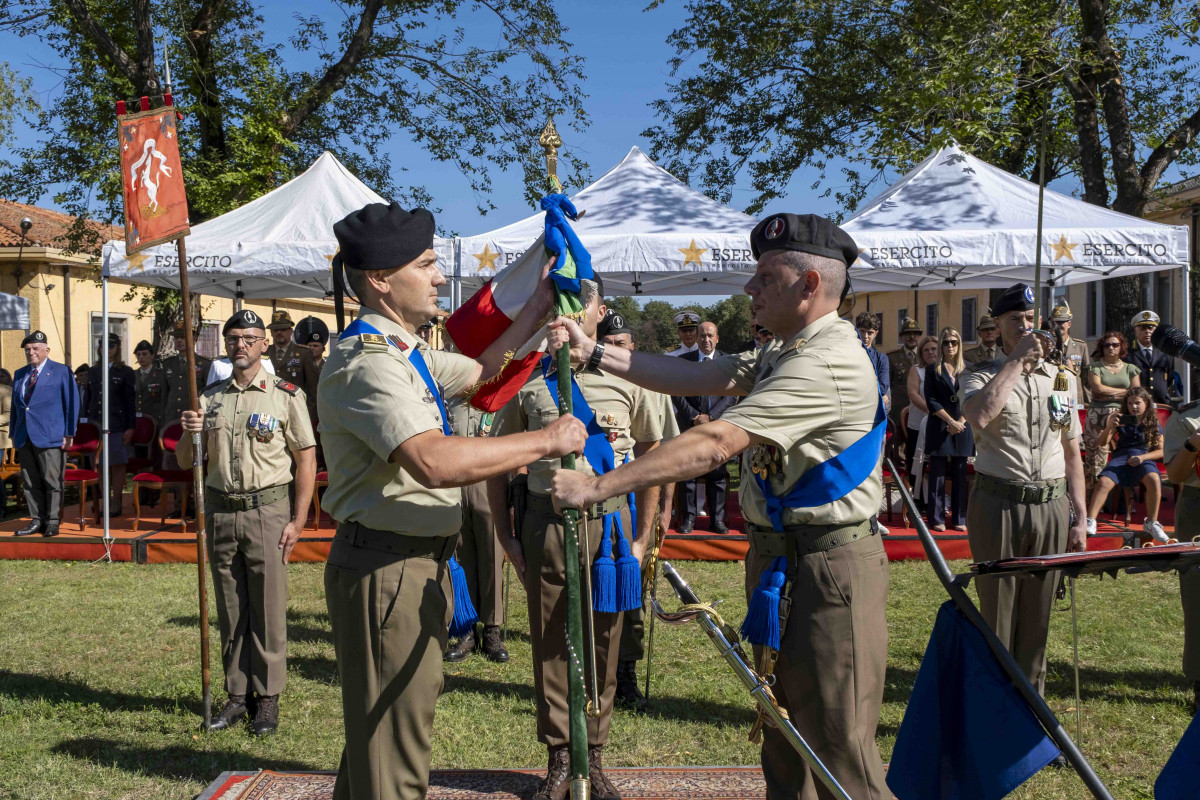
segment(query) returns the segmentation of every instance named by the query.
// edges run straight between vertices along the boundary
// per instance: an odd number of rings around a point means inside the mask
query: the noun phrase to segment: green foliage
[[[0,62],[0,142],[7,140],[12,134],[16,124],[37,110],[37,105],[31,95],[31,82],[13,71],[8,62]]]
[[[712,321],[718,325],[718,348],[727,352],[738,352],[749,341],[750,298],[745,295],[735,295],[705,307],[694,303],[677,307],[662,300],[650,300],[641,306],[636,298],[627,296],[610,298],[605,301],[606,306],[624,316],[633,331],[633,338],[639,350],[652,353],[669,351],[679,345],[673,316],[686,309],[699,313],[703,321]]]

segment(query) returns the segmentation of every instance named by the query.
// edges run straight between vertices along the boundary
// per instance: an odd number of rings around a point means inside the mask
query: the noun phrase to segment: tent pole
[[[106,550],[106,558],[111,561],[110,541],[110,498],[111,494],[110,477],[110,427],[109,423],[110,389],[109,372],[110,372],[108,339],[109,333],[109,280],[107,275],[102,275],[102,333],[100,343],[100,357],[102,361],[102,404],[100,425],[101,431],[101,466],[102,518],[103,540]]]
[[[1049,99],[1048,94],[1044,98],[1040,135],[1038,163],[1038,199],[1035,262],[1034,313],[1034,328],[1041,328],[1042,305],[1041,292],[1042,244],[1045,182],[1045,156],[1047,132],[1046,127]]]
[[[235,313],[239,312],[243,310],[243,300],[244,294],[242,290],[242,281],[238,280],[235,285],[236,289],[234,307]]]
[[[1200,267],[1200,251],[1198,251],[1198,234],[1200,234],[1200,204],[1192,203],[1190,207],[1190,244],[1189,263],[1185,264],[1182,271],[1183,317],[1182,329],[1189,338],[1193,338],[1193,304],[1191,294],[1191,269]],[[1191,401],[1191,364],[1185,360],[1183,378],[1183,398],[1185,403]]]

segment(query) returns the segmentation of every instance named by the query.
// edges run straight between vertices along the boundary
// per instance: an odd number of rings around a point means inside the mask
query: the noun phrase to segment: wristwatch
[[[1192,454],[1200,453],[1200,449],[1191,444],[1190,438],[1184,442],[1184,448],[1189,452],[1194,453]]]
[[[602,343],[597,343],[588,360],[586,365],[586,369],[593,370],[598,370],[605,351],[605,345]]]

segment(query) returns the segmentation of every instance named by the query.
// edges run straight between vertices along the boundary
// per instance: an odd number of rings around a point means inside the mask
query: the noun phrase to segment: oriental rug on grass
[[[766,795],[760,767],[750,767],[680,767],[610,768],[605,771],[626,800],[759,800]],[[335,773],[321,772],[298,773],[263,771],[252,775],[226,773],[201,796],[207,800],[327,800],[332,797]],[[436,770],[432,772],[427,798],[434,800],[515,800],[532,796],[545,770]]]

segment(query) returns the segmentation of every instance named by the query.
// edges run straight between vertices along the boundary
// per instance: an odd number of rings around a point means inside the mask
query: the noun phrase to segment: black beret
[[[295,327],[292,339],[301,344],[319,343],[324,344],[328,342],[329,336],[329,329],[326,323],[320,319],[313,316],[308,316],[299,321]]]
[[[766,252],[779,249],[805,252],[841,261],[849,267],[858,257],[859,250],[851,236],[826,217],[810,214],[799,215],[784,213],[771,216],[757,224],[751,233],[751,249],[756,259]]]
[[[1034,290],[1026,284],[1018,283],[1004,290],[992,307],[992,317],[997,318],[1010,311],[1027,311],[1035,308],[1035,299]]]
[[[339,244],[339,253],[335,258],[334,269],[342,265],[362,270],[376,270],[400,267],[412,261],[433,246],[435,227],[433,214],[424,209],[405,210],[395,203],[388,205],[373,203],[365,206],[334,224],[333,229]]]
[[[47,338],[45,334],[39,330],[31,333],[22,340],[21,347],[24,347],[30,344],[36,343],[47,344]]]
[[[121,339],[119,335],[115,333],[111,332],[108,335],[108,347],[119,347],[121,343]]]
[[[153,348],[150,342],[146,340],[142,340],[135,346],[134,351],[136,353],[144,350],[153,353]]]
[[[631,334],[632,332],[628,325],[624,316],[611,309],[609,309],[606,315],[599,323],[597,327],[597,337],[601,338],[612,335],[616,335],[626,333]]]
[[[231,329],[255,329],[266,330],[263,319],[255,311],[248,309],[244,309],[233,314],[224,324],[222,331],[222,336],[226,336]]]

